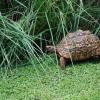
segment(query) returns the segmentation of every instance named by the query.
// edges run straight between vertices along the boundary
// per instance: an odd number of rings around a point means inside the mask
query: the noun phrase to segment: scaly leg
[[[65,58],[64,57],[60,57],[60,66],[63,71],[65,68]]]

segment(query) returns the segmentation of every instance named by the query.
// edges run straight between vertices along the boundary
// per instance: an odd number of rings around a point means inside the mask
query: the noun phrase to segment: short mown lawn
[[[33,65],[27,66],[25,66],[14,68],[10,71],[10,69],[8,72],[4,71],[1,68],[0,79],[0,100],[100,100],[100,61],[87,61],[85,62],[77,63],[73,66],[70,64],[66,70],[61,71],[58,67],[53,64],[49,64],[47,68],[44,69],[46,70],[41,69],[39,64],[35,65],[35,67],[31,66]]]

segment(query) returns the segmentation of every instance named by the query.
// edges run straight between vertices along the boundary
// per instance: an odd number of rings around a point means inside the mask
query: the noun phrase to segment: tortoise
[[[55,51],[60,58],[60,65],[61,69],[65,69],[66,60],[67,61],[80,61],[85,60],[91,58],[96,58],[100,57],[100,42],[99,37],[98,37],[94,34],[93,34],[88,30],[83,31],[83,30],[80,29],[74,32],[70,33],[69,33],[60,41],[56,47],[48,45],[46,47],[47,51]]]

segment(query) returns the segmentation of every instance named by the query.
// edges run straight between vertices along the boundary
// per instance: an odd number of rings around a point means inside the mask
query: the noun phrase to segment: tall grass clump
[[[25,33],[27,32],[23,30],[20,24],[17,23],[9,19],[5,16],[2,16],[0,13],[0,67],[5,66],[11,67],[13,64],[13,66],[17,64],[21,64],[23,61],[24,63],[29,61],[29,60],[31,61],[34,57],[34,55],[35,57],[34,52],[35,51],[34,44],[36,48],[36,45],[33,40],[33,37]]]

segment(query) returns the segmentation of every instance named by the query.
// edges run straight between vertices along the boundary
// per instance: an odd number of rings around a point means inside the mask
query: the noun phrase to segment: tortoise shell
[[[88,31],[85,31],[79,30],[73,33],[68,33],[68,35],[62,39],[59,43],[56,48],[57,53],[61,56],[67,59],[71,59],[76,61],[79,60],[84,60],[92,57],[99,56],[100,56],[100,41],[98,37],[95,35],[90,33],[92,32]]]

